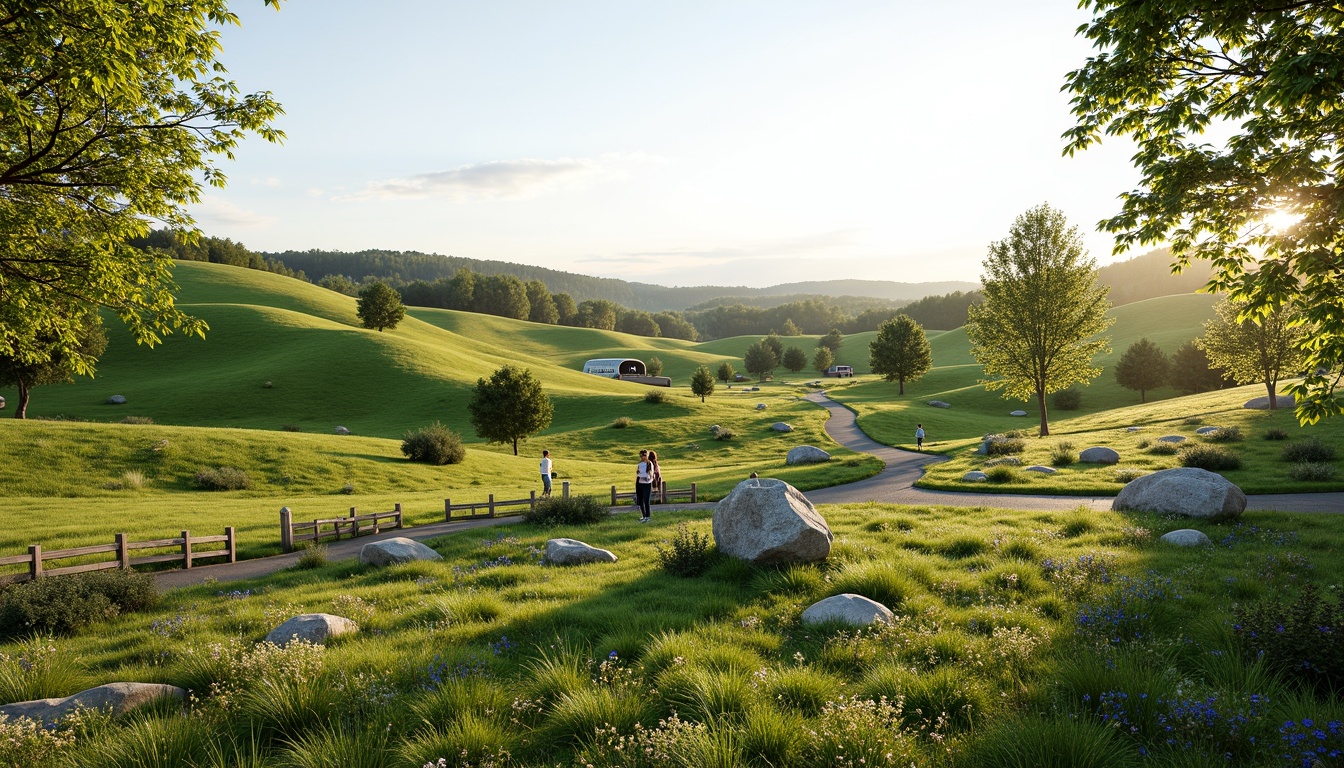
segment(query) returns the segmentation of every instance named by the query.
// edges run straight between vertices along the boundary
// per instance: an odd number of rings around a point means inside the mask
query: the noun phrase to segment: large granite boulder
[[[1270,399],[1267,395],[1247,401],[1242,408],[1251,409],[1266,410],[1270,408]],[[1275,403],[1275,408],[1291,408],[1296,406],[1296,397],[1292,395],[1276,394]]]
[[[106,403],[114,405],[121,405],[127,403],[127,398],[122,395],[114,395],[107,398]]]
[[[1041,473],[1042,474],[1053,474],[1058,473],[1056,469],[1052,467],[1041,465],[1033,465],[1025,468],[1024,471]]]
[[[939,408],[949,408],[952,406],[950,404],[944,401],[936,400],[932,400],[927,403],[929,406]]]
[[[968,482],[984,482],[988,480],[988,476],[985,472],[978,470],[967,471],[963,476],[961,480]]]
[[[1119,511],[1139,511],[1208,519],[1214,521],[1235,519],[1241,515],[1247,504],[1246,496],[1237,486],[1216,473],[1197,468],[1183,467],[1154,472],[1135,479],[1124,486],[1113,502],[1112,509]]]
[[[1222,429],[1222,427],[1216,426],[1206,426],[1196,429],[1195,431],[1197,435],[1208,435],[1217,432]]]
[[[337,426],[334,430],[334,434],[339,435],[350,435],[351,431],[347,427],[343,426]]]
[[[1201,531],[1190,529],[1181,529],[1169,532],[1160,537],[1160,541],[1177,546],[1188,547],[1207,545],[1211,544],[1209,537]]]
[[[786,465],[794,465],[818,463],[829,461],[831,457],[829,453],[813,446],[803,445],[791,449],[786,456]]]
[[[1157,442],[1178,444],[1187,441],[1187,437],[1180,435],[1168,435],[1157,438]]]
[[[289,619],[271,631],[265,641],[278,646],[284,646],[296,639],[318,645],[322,645],[332,638],[357,632],[359,628],[356,622],[348,618],[326,613],[300,614]]]
[[[560,565],[566,565],[599,562],[616,562],[617,558],[613,553],[607,550],[594,547],[583,542],[568,538],[554,538],[546,542],[544,559],[551,564]]]
[[[187,693],[180,687],[164,684],[132,682],[115,682],[85,690],[67,697],[42,699],[8,704],[0,706],[0,716],[7,716],[11,719],[26,718],[50,726],[77,709],[103,710],[113,715],[119,715],[161,698],[170,697],[184,702]]]
[[[1114,464],[1118,463],[1120,457],[1117,451],[1111,448],[1102,446],[1088,447],[1079,453],[1079,460],[1084,463]]]
[[[1015,417],[1023,417],[1027,416],[1027,412],[1024,410],[1014,410],[1008,415]]]
[[[405,563],[420,560],[442,560],[442,555],[424,544],[405,537],[395,537],[366,544],[360,549],[360,560],[363,564],[379,566]]]
[[[777,422],[771,425],[771,429],[777,432],[787,433],[795,430],[790,424],[783,422]]]
[[[829,554],[833,536],[825,520],[801,492],[783,481],[770,478],[744,480],[716,505],[713,517],[713,534],[717,548],[727,555],[761,564],[811,562],[825,559]]]
[[[861,595],[846,593],[827,598],[813,604],[804,611],[801,618],[804,625],[836,622],[858,627],[865,627],[877,622],[889,624],[893,621],[893,612],[884,605]]]

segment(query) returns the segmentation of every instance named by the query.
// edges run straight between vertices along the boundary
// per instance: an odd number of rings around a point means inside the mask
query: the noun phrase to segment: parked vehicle
[[[835,377],[853,377],[854,374],[852,366],[846,365],[834,365],[828,368],[825,375]]]

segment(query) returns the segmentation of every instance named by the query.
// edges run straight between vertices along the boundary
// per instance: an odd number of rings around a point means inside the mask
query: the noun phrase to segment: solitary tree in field
[[[796,373],[807,367],[808,361],[806,354],[801,348],[795,347],[790,347],[785,350],[781,363],[784,367],[791,372]]]
[[[990,378],[983,383],[989,390],[1002,389],[1006,398],[1022,400],[1035,396],[1040,412],[1040,436],[1049,435],[1046,395],[1078,383],[1087,383],[1101,372],[1091,359],[1108,348],[1106,339],[1096,338],[1114,322],[1107,318],[1109,288],[1096,284],[1095,261],[1086,257],[1078,228],[1069,226],[1063,214],[1044,204],[1019,215],[1005,240],[992,243],[983,265],[983,303],[971,305],[966,326],[972,353]]]
[[[649,358],[646,365],[646,371],[649,376],[660,376],[663,371],[663,363],[659,357],[655,356]]]
[[[385,329],[394,329],[404,317],[405,309],[399,293],[383,282],[373,282],[361,290],[357,300],[357,314],[365,328],[377,329],[380,333]]]
[[[724,362],[717,368],[717,379],[726,383],[732,381],[736,375],[736,371],[730,362]]]
[[[715,387],[715,377],[706,366],[700,365],[691,377],[691,387],[693,394],[701,397],[703,403],[706,397],[713,394]]]
[[[1207,354],[1193,341],[1187,341],[1172,355],[1170,370],[1169,383],[1183,394],[1192,394],[1220,389],[1224,384],[1224,374],[1222,370],[1214,367]]]
[[[779,364],[779,358],[772,349],[764,340],[751,345],[746,351],[744,357],[744,368],[750,374],[757,375],[762,382],[767,376],[772,374]]]
[[[471,420],[478,436],[492,443],[512,444],[514,456],[518,454],[518,442],[544,429],[552,423],[553,407],[550,397],[543,392],[541,385],[528,370],[506,365],[493,373],[489,379],[479,379],[468,405]]]
[[[918,380],[931,368],[932,360],[931,349],[924,328],[909,316],[902,314],[881,324],[876,337],[870,343],[870,365],[872,372],[881,375],[889,382],[899,381],[899,394],[904,395],[904,382]]]
[[[821,346],[816,349],[813,360],[813,370],[823,374],[834,364],[834,359],[831,348]]]
[[[1117,363],[1114,373],[1117,381],[1123,388],[1140,391],[1142,402],[1146,402],[1146,390],[1157,388],[1167,383],[1169,375],[1169,360],[1163,351],[1144,337],[1127,348]]]
[[[1224,370],[1240,384],[1264,382],[1270,399],[1269,408],[1276,409],[1276,388],[1280,377],[1301,373],[1305,357],[1300,348],[1310,335],[1306,327],[1292,325],[1300,317],[1287,308],[1274,311],[1258,319],[1241,319],[1249,307],[1248,303],[1225,300],[1216,305],[1216,318],[1205,323],[1205,334],[1195,342],[1208,356],[1214,365]]]
[[[62,311],[62,327],[75,331],[72,339],[61,338],[53,332],[25,339],[10,352],[0,351],[0,386],[14,385],[19,392],[13,417],[24,420],[32,388],[36,386],[70,381],[76,373],[93,374],[93,363],[106,349],[107,341],[98,312],[94,308],[67,304]]]

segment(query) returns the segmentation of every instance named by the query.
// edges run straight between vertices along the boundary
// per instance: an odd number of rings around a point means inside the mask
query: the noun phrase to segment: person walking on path
[[[648,459],[650,453],[646,450],[640,450],[639,455],[640,459],[636,468],[635,499],[641,515],[640,522],[647,522],[651,516],[651,505],[653,465]]]
[[[925,435],[925,432],[922,426],[922,423],[919,423],[915,432],[915,436],[917,445],[917,450],[922,450],[922,446]]]
[[[542,457],[540,464],[540,472],[543,484],[543,497],[550,497],[552,489],[552,470],[553,464],[548,450],[543,450]]]
[[[649,450],[648,459],[651,465],[651,492],[659,494],[659,503],[666,503],[666,499],[662,495],[662,487],[663,485],[660,466],[657,455],[655,451]]]

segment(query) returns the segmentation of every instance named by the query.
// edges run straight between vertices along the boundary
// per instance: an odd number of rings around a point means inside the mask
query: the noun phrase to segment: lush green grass
[[[76,686],[119,680],[164,681],[189,687],[200,697],[188,718],[167,710],[89,729],[48,764],[102,764],[97,754],[115,755],[115,765],[146,765],[148,752],[176,754],[177,764],[419,766],[442,757],[450,765],[737,765],[808,766],[825,764],[1012,765],[1199,765],[1211,753],[1224,765],[1282,765],[1279,728],[1287,721],[1340,719],[1341,701],[1252,662],[1232,626],[1233,606],[1273,598],[1289,601],[1308,583],[1329,591],[1344,578],[1344,560],[1331,556],[1344,526],[1340,517],[1251,513],[1239,527],[1093,512],[1044,513],[869,505],[823,507],[837,539],[830,560],[819,565],[761,568],[725,559],[700,578],[675,578],[659,569],[656,547],[683,520],[702,533],[710,524],[702,514],[666,514],[643,526],[628,515],[586,527],[547,531],[521,525],[444,537],[434,544],[446,561],[372,570],[347,562],[279,574],[264,581],[175,591],[159,607],[43,644],[42,664],[0,661],[5,676],[34,675],[43,695],[67,695]],[[897,611],[894,627],[862,631],[800,625],[807,604],[847,589],[880,594]],[[307,611],[333,612],[359,620],[362,632],[320,650],[269,651],[252,646],[285,617]],[[619,562],[557,569],[536,563],[537,549],[553,535],[571,536],[617,552]],[[1193,550],[1162,546],[1155,537],[1179,526],[1205,529],[1216,545]],[[1134,729],[1101,726],[1127,700],[1124,715]],[[1201,703],[1198,716],[1174,716],[1180,702]],[[646,744],[670,754],[665,762],[646,757]],[[1156,723],[1158,715],[1176,727],[1176,741]],[[24,647],[13,643],[0,649],[13,660]]]

